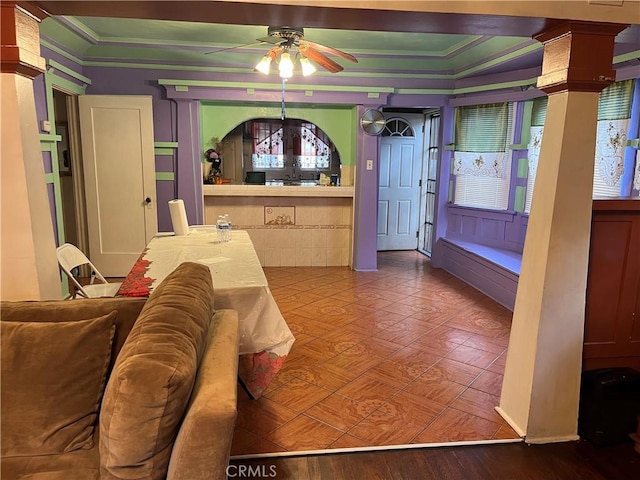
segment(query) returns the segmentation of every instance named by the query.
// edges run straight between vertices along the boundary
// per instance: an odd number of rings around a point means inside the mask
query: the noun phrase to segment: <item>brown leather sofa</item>
[[[214,311],[211,275],[207,266],[195,263],[183,263],[156,288],[148,300],[115,298],[38,302],[2,302],[1,307],[1,457],[2,478],[7,480],[168,479],[174,480],[225,479],[237,408],[238,319],[234,310]]]

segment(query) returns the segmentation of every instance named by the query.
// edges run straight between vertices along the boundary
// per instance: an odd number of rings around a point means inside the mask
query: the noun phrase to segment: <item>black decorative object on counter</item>
[[[217,181],[218,179],[222,179],[221,169],[222,161],[221,157],[216,149],[211,148],[206,151],[204,155],[205,157],[205,161],[211,164],[211,167],[207,174],[204,177],[204,182],[210,184],[222,183]]]

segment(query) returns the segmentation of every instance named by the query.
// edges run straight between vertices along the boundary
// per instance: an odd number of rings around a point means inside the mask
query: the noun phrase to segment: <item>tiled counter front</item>
[[[248,231],[263,266],[351,266],[353,202],[353,189],[346,187],[298,187],[204,186],[205,224],[215,224],[218,216],[228,212],[234,228]],[[293,196],[298,188],[302,188],[301,196]],[[331,196],[319,196],[322,192]]]

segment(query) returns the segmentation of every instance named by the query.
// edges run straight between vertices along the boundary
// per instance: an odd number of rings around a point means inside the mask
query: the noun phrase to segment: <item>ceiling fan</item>
[[[338,73],[345,68],[327,56],[329,54],[357,63],[357,59],[352,55],[331,47],[309,41],[304,38],[304,31],[302,27],[277,26],[270,26],[266,37],[256,39],[258,43],[245,44],[242,47],[265,44],[274,45],[256,66],[256,70],[265,73],[269,72],[270,64],[275,60],[279,65],[279,71],[282,78],[292,77],[294,60],[291,59],[290,53],[297,51],[305,77],[316,69],[308,60],[312,60],[323,68],[332,73]],[[240,47],[232,47],[207,53],[213,53]]]

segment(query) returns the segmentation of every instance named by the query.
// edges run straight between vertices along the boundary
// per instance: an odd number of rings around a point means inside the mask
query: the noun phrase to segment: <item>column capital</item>
[[[567,21],[555,25],[549,29],[533,37],[544,44],[544,52],[541,75],[538,79],[537,87],[548,94],[563,91],[599,92],[615,81],[615,71],[612,67],[615,37],[628,25],[575,21]]]
[[[40,55],[39,22],[40,18],[35,16],[33,12],[24,8],[14,1],[1,1],[0,54],[1,73],[13,73],[33,78],[45,71],[45,61]]]

